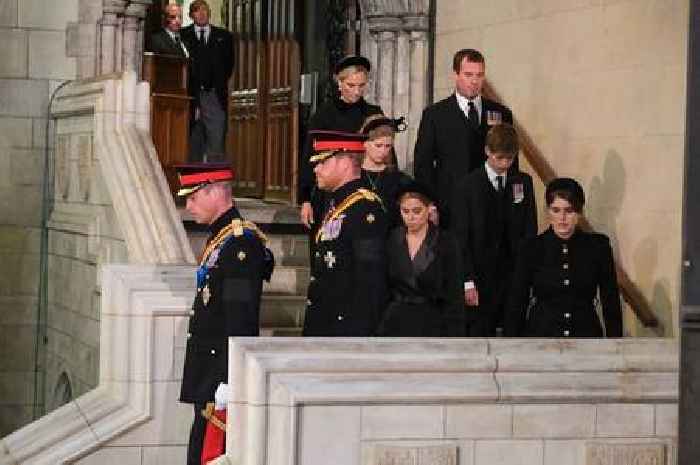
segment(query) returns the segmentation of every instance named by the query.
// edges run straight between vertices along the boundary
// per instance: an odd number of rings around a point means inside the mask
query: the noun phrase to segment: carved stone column
[[[136,71],[137,75],[141,76],[141,70],[144,36],[144,21],[148,6],[152,0],[133,0],[127,7],[124,14],[124,21],[122,51],[122,71],[132,70]]]
[[[85,78],[133,69],[140,75],[143,50],[145,17],[152,0],[79,0],[80,20],[76,23],[69,23],[66,29],[67,37],[67,56],[78,58],[78,77]]]
[[[428,103],[428,75],[429,27],[430,21],[429,0],[420,0],[408,2],[377,0],[360,0],[362,19],[362,54],[369,58],[374,67],[369,92],[368,99],[380,105],[386,114],[394,116],[405,116],[408,124],[408,132],[397,137],[395,148],[399,166],[404,171],[413,172],[413,149],[422,111]]]
[[[108,74],[121,70],[121,54],[116,52],[121,49],[121,30],[122,16],[129,2],[126,0],[103,0],[103,16],[98,22],[100,33],[100,41],[98,74]]]

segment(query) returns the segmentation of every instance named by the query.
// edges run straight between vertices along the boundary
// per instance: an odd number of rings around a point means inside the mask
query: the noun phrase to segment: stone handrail
[[[619,286],[622,297],[645,327],[650,328],[660,328],[661,324],[651,308],[647,299],[622,267],[616,262],[616,273]],[[555,171],[538,148],[522,125],[515,121],[515,126],[520,138],[522,153],[537,175],[545,184],[556,177]],[[502,99],[487,81],[483,90],[484,96],[502,103]],[[590,224],[584,216],[581,223],[584,230],[593,230]]]

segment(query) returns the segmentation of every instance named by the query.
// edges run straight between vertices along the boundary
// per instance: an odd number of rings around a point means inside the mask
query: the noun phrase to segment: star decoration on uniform
[[[366,217],[366,221],[371,224],[375,221],[375,216],[371,213],[369,213]]]
[[[246,253],[244,251],[240,251],[238,254],[238,259],[241,261],[245,260],[246,257]]]

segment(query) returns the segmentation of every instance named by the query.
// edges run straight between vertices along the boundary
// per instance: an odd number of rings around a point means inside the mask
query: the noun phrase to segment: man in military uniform
[[[243,220],[233,204],[230,182],[234,175],[226,164],[193,164],[176,167],[182,188],[177,195],[186,197],[186,208],[197,223],[207,225],[210,235],[203,252],[197,273],[197,291],[190,315],[180,401],[194,405],[194,418],[188,446],[188,465],[200,465],[202,445],[206,422],[201,413],[207,403],[213,401],[215,392],[220,383],[228,383],[228,355],[227,344],[229,336],[257,336],[259,331],[259,313],[263,279],[269,280],[273,265],[272,255],[265,246],[266,238],[253,223]]]
[[[329,192],[331,197],[331,208],[326,214],[314,238],[315,250],[313,258],[304,327],[303,336],[369,336],[373,334],[385,299],[386,280],[385,276],[384,243],[386,236],[386,217],[379,197],[365,187],[360,177],[365,135],[328,131],[314,131],[312,135],[314,154],[311,159],[319,188]]]

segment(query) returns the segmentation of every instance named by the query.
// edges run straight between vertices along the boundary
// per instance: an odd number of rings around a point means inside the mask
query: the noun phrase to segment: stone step
[[[272,327],[291,329],[295,327],[301,327],[303,323],[303,319],[306,305],[306,296],[302,295],[286,295],[266,294],[262,297],[261,304],[260,325],[265,328]]]
[[[301,327],[261,327],[260,330],[260,336],[271,337],[301,337],[303,328]]]
[[[304,266],[287,266],[278,264],[275,269],[270,283],[265,282],[263,286],[263,292],[266,294],[272,294],[293,295],[302,296],[306,295],[310,277],[309,268]]]

